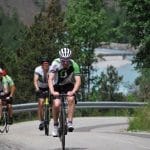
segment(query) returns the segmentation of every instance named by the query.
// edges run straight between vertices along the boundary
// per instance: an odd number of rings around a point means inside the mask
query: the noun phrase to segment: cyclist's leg
[[[67,111],[68,115],[68,128],[71,133],[74,129],[73,126],[72,122],[73,124],[73,120],[75,109],[75,96],[69,96],[67,97],[68,109],[68,113]],[[74,85],[72,84],[70,84],[66,86],[68,87],[64,89],[68,90],[66,91],[71,91],[72,90]]]
[[[14,117],[13,116],[13,111],[12,104],[8,104],[8,113],[10,118]]]
[[[43,107],[44,103],[44,99],[43,98],[39,98],[38,101],[38,118],[40,122],[39,127],[40,130],[43,130],[44,128],[44,117],[43,119],[44,112]]]
[[[13,99],[9,99],[5,101],[7,102],[6,103],[8,108],[8,112],[9,122],[7,123],[12,124],[13,124],[13,110],[12,105]],[[9,93],[7,96],[9,96],[11,94]]]
[[[39,130],[43,130],[44,128],[44,105],[45,93],[43,92],[47,91],[47,88],[40,88],[40,92],[37,97],[38,99],[38,118],[40,122],[39,126]]]
[[[70,97],[67,97],[68,107],[68,131],[72,132],[74,130],[73,123],[73,118],[75,110],[75,100],[74,96]]]
[[[44,129],[44,125],[43,121],[44,123],[43,118],[43,106],[44,100],[42,96],[42,93],[40,93],[37,98],[38,98],[38,118],[40,123],[39,126],[39,130],[43,130]]]
[[[52,108],[52,112],[53,116],[54,124],[57,124],[58,123],[58,119],[59,115],[60,107],[61,104],[60,99],[54,99],[53,102]]]
[[[43,98],[39,98],[38,103],[38,117],[40,121],[43,121],[43,109],[44,99]]]
[[[53,117],[54,125],[57,124],[58,124],[58,119],[60,110],[61,102],[59,97],[56,97],[52,96],[52,111]],[[59,86],[55,85],[54,88],[55,91],[60,92],[60,90]]]
[[[7,104],[8,108],[8,112],[9,120],[9,124],[13,124],[13,111],[12,104]]]
[[[67,97],[68,107],[68,121],[73,121],[73,119],[75,108],[75,100],[74,96],[70,97]]]
[[[54,125],[53,129],[52,134],[54,137],[58,136],[58,119],[60,110],[60,106],[61,104],[60,99],[56,98],[54,99],[53,100],[52,109],[52,113],[53,117]]]

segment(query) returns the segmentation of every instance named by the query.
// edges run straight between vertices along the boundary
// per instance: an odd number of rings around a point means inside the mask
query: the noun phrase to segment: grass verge
[[[134,115],[133,118],[132,117],[129,121],[129,126],[128,130],[137,131],[146,131],[150,132],[150,103],[149,105],[142,108],[140,108],[136,110]]]

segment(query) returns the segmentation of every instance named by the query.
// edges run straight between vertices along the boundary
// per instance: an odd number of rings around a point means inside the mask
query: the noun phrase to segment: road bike
[[[61,104],[60,112],[59,117],[59,127],[58,131],[60,140],[61,141],[62,149],[63,150],[65,150],[65,135],[67,135],[67,125],[66,110],[66,98],[67,94],[60,94]]]
[[[8,133],[9,129],[9,124],[8,123],[9,119],[8,110],[7,102],[4,103],[7,103],[3,105],[2,108],[2,115],[0,123],[0,133],[4,133],[4,132]]]
[[[47,135],[48,137],[49,133],[49,128],[50,120],[52,117],[52,106],[49,93],[50,92],[46,91],[43,93],[45,97],[44,98],[44,127],[45,135]]]

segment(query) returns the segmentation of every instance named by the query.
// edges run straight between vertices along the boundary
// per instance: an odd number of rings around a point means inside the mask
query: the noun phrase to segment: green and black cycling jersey
[[[55,76],[54,85],[63,85],[71,83],[74,83],[74,77],[76,76],[80,76],[80,70],[79,66],[74,60],[70,59],[69,64],[67,68],[64,68],[61,62],[61,59],[59,58],[56,59],[55,58],[50,67],[50,72],[55,73]]]

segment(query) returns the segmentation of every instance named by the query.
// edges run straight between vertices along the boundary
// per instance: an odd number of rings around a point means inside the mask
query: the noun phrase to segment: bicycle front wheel
[[[7,133],[9,129],[8,126],[8,114],[4,112],[3,111],[2,116],[0,123],[0,131],[2,134],[5,130],[6,132]]]
[[[59,131],[59,135],[61,142],[62,146],[62,150],[65,150],[65,136],[67,133],[66,134],[67,130],[66,118],[66,114],[64,109],[62,107],[61,110],[59,118],[60,127]]]

